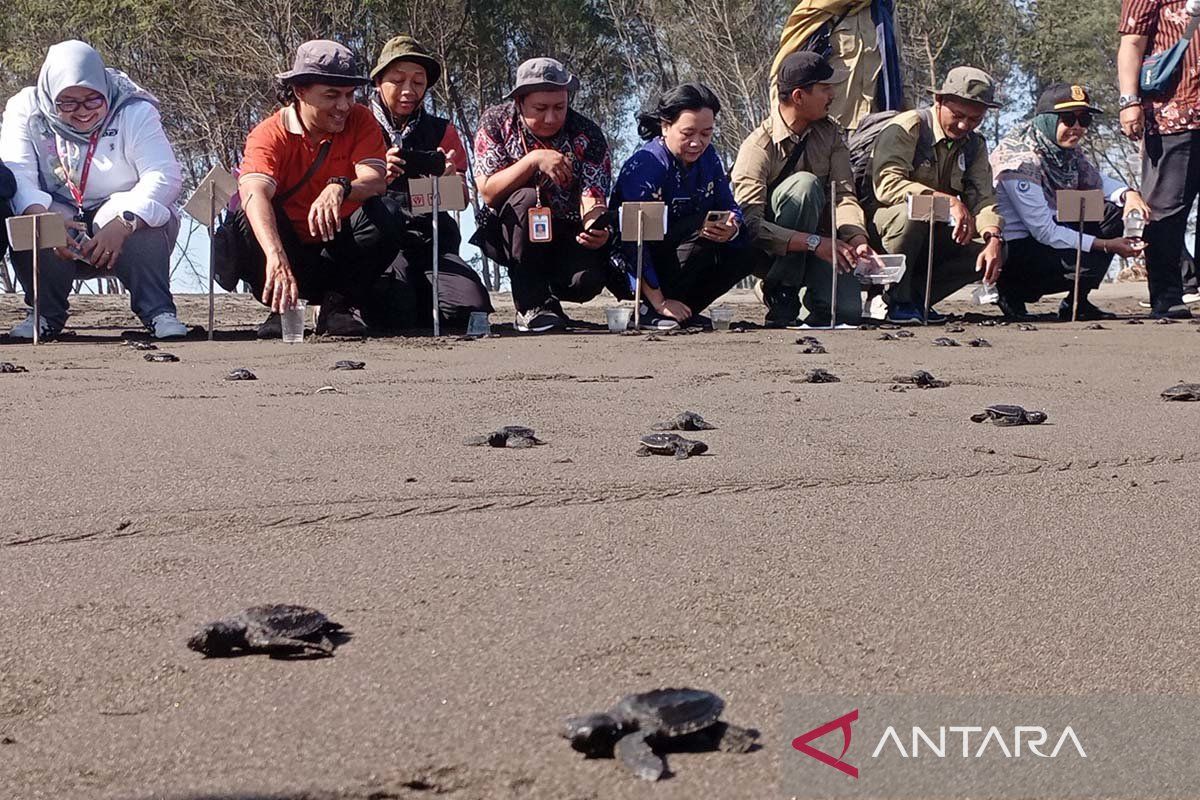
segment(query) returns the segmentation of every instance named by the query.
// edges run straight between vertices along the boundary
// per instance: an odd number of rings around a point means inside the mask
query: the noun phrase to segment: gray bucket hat
[[[367,85],[371,83],[370,79],[360,74],[355,57],[349,49],[339,43],[329,40],[310,40],[297,47],[292,70],[277,74],[276,78],[285,83],[306,79],[331,85]]]
[[[993,79],[981,69],[967,66],[960,66],[949,71],[940,89],[934,92],[935,96],[952,96],[971,102],[978,103],[993,109],[1002,108],[1001,104],[995,102],[995,85]]]
[[[505,99],[510,99],[537,91],[556,90],[577,91],[579,87],[579,79],[571,74],[561,62],[552,58],[540,57],[527,60],[517,68],[516,83],[509,93],[505,95]]]

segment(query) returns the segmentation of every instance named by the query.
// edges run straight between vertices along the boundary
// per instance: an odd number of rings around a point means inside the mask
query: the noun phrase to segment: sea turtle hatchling
[[[28,372],[27,367],[16,365],[10,362],[0,362],[0,374],[11,374]]]
[[[981,422],[990,421],[999,426],[1037,425],[1042,423],[1047,419],[1047,415],[1040,411],[1028,411],[1021,406],[1004,404],[990,405],[982,412],[970,416],[973,422]]]
[[[1018,330],[1025,331],[1038,331],[1038,327],[1030,323],[1021,323],[1017,325]]]
[[[338,360],[331,368],[331,370],[361,370],[365,368],[366,363],[361,361],[345,360]]]
[[[925,389],[940,388],[946,387],[950,385],[949,381],[938,380],[930,372],[923,370],[917,370],[909,375],[898,375],[893,377],[893,382],[900,384],[914,385],[919,388]]]
[[[608,711],[575,716],[567,719],[561,735],[570,741],[571,747],[591,758],[617,758],[623,766],[639,778],[656,782],[667,773],[667,765],[660,752],[676,749],[696,750],[703,749],[737,753],[751,752],[758,736],[757,730],[738,727],[721,721],[720,716],[724,709],[724,700],[714,693],[690,688],[665,688],[644,693],[627,695]]]
[[[824,346],[819,344],[805,346],[800,352],[803,354],[827,354],[828,352]]]
[[[656,433],[639,437],[640,446],[637,452],[637,456],[665,455],[674,456],[677,460],[681,460],[700,455],[708,451],[708,446],[703,442],[688,439],[673,433]]]
[[[1108,330],[1105,326],[1098,322],[1094,322],[1084,326],[1084,330]]]
[[[529,448],[545,443],[536,437],[533,429],[521,426],[506,426],[499,429],[480,436],[472,436],[464,439],[464,444],[468,446],[488,446],[498,448]]]
[[[822,346],[822,342],[814,336],[806,335],[799,337],[796,341],[796,345]]]
[[[252,381],[257,380],[257,376],[251,371],[245,368],[236,368],[228,373],[224,379],[228,381]]]
[[[827,383],[840,382],[839,378],[833,374],[822,368],[815,368],[807,371],[799,380],[799,382],[806,383]]]
[[[981,348],[979,347],[988,348],[992,346],[989,341],[980,337],[979,337],[968,340],[966,344],[970,347]]]
[[[136,351],[153,351],[159,349],[157,345],[151,342],[133,339],[124,340],[124,345],[129,348]]]
[[[294,654],[333,655],[336,644],[329,638],[343,627],[318,610],[296,605],[263,605],[248,608],[235,614],[204,625],[187,640],[187,647],[210,657],[232,656],[238,651],[267,653],[273,656]]]
[[[949,337],[937,337],[932,342],[933,346],[952,347],[956,347],[960,346],[958,341]]]
[[[149,362],[169,363],[173,362],[177,362],[181,361],[178,357],[170,353],[164,352],[149,352],[144,355],[144,359]]]
[[[712,425],[696,412],[684,411],[668,421],[656,423],[651,426],[652,430],[659,431],[690,431],[713,430],[717,427]]]
[[[1173,401],[1200,401],[1200,384],[1192,383],[1181,383],[1164,390],[1161,394],[1162,400]]]

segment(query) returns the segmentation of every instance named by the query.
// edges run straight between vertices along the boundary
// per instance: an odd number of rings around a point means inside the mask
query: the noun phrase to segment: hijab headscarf
[[[139,87],[122,72],[106,68],[99,53],[86,43],[76,40],[69,40],[50,47],[38,77],[36,88],[37,107],[44,124],[60,138],[79,143],[87,143],[93,133],[107,125],[122,108],[130,102],[143,101],[158,105],[157,98]],[[107,115],[86,131],[76,130],[60,118],[55,103],[62,91],[75,86],[87,87],[104,96],[108,103]]]
[[[1058,142],[1059,115],[1055,113],[1041,113],[1017,128],[1004,139],[991,158],[994,173],[1001,179],[1003,173],[1013,173],[1041,186],[1051,209],[1057,209],[1057,190],[1089,190],[1102,188],[1102,177],[1079,148],[1064,148]]]

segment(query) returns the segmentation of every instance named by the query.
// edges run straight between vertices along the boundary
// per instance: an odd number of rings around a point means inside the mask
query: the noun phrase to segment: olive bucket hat
[[[376,82],[392,63],[399,60],[409,61],[419,64],[425,68],[430,88],[436,84],[442,72],[442,67],[429,50],[423,46],[410,35],[403,34],[390,39],[384,44],[376,63],[370,74],[372,80]]]
[[[967,101],[981,104],[993,110],[1003,107],[995,101],[995,85],[993,79],[981,69],[967,66],[959,66],[949,71],[940,89],[935,91],[935,96],[951,96]]]

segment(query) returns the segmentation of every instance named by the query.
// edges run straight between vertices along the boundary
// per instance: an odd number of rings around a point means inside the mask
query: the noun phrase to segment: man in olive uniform
[[[988,110],[1001,107],[994,100],[994,82],[984,71],[970,67],[958,67],[950,71],[930,108],[898,114],[881,130],[874,146],[871,167],[874,192],[879,206],[873,218],[886,252],[907,257],[907,269],[901,281],[885,292],[889,321],[903,324],[923,321],[930,223],[908,219],[908,195],[931,195],[949,198],[953,227],[939,224],[935,227],[935,257],[930,305],[978,279],[994,285],[1002,265],[1002,218],[999,214],[986,142],[977,131]],[[930,322],[945,321],[943,316],[930,307]]]
[[[858,258],[874,254],[868,243],[864,213],[856,198],[849,156],[840,127],[827,116],[840,78],[824,58],[810,51],[796,51],[782,60],[776,84],[780,99],[773,113],[743,141],[731,174],[735,199],[741,208],[758,257],[757,273],[762,277],[767,327],[828,326],[831,320],[832,263],[837,263],[840,272],[851,272]],[[837,319],[853,325],[862,318],[859,282],[850,275],[838,281]],[[832,231],[828,200],[831,179],[837,188],[837,232]]]

